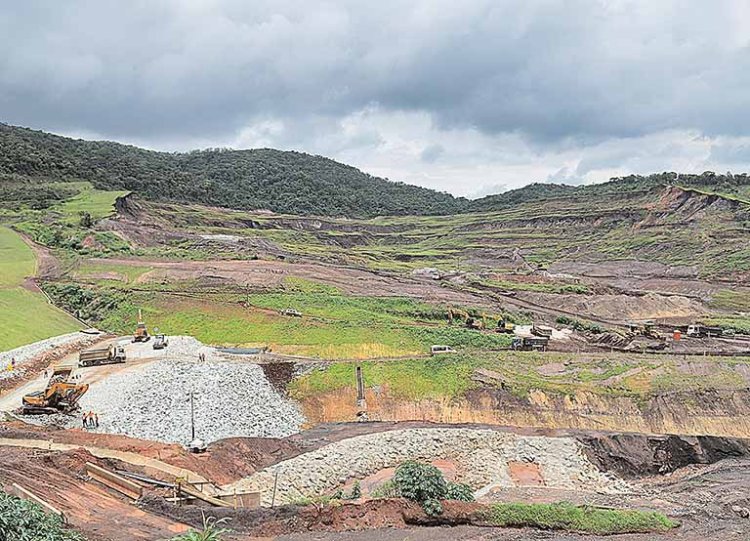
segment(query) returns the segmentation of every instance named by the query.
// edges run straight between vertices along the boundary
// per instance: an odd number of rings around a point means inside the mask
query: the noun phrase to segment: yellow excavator
[[[23,408],[22,413],[29,414],[67,413],[76,409],[79,400],[88,391],[88,384],[78,384],[67,381],[73,369],[69,368],[56,368],[53,372],[45,390],[30,393],[22,397]]]

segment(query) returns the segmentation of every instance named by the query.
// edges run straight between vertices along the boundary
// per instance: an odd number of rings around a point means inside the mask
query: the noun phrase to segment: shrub
[[[398,498],[402,496],[401,495],[395,481],[391,479],[384,482],[371,491],[370,497],[376,499]]]
[[[458,501],[471,502],[475,500],[474,496],[474,492],[468,484],[448,482],[445,497],[446,500],[454,500]]]
[[[394,479],[401,495],[405,498],[422,503],[431,500],[444,498],[447,488],[447,484],[440,470],[433,466],[428,464],[419,463],[414,461],[409,461],[402,464],[397,468]]]
[[[84,537],[76,532],[65,528],[62,520],[59,516],[45,513],[42,507],[35,503],[17,498],[4,492],[0,491],[0,539],[20,541],[85,541]]]
[[[446,482],[440,470],[429,464],[425,464],[412,461],[408,461],[398,466],[393,482],[393,491],[405,498],[419,503],[428,515],[434,516],[442,513],[442,507],[440,500],[474,501],[473,492],[468,485]],[[384,484],[378,489],[385,489]]]

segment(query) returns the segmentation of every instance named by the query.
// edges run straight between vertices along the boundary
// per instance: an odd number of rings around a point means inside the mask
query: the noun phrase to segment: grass
[[[457,397],[476,385],[470,378],[474,368],[482,364],[468,359],[445,356],[426,359],[416,359],[399,361],[370,362],[361,364],[366,387],[376,386],[387,387],[389,395],[406,400],[418,400],[428,398],[448,398]],[[292,381],[288,389],[291,396],[299,400],[332,390],[353,386],[355,365],[346,363],[338,363],[330,366],[325,370],[319,370]]]
[[[28,247],[17,233],[6,227],[0,227],[0,287],[4,288],[21,285],[26,277],[35,275],[36,261],[33,251]]]
[[[710,304],[711,307],[716,309],[732,311],[750,312],[750,291],[745,290],[743,291],[725,289],[719,291],[713,295]]]
[[[0,327],[2,331],[0,335],[0,351],[5,351],[40,340],[76,331],[81,328],[81,324],[63,311],[49,304],[43,295],[19,287],[0,290]]]
[[[632,533],[666,532],[677,527],[678,523],[660,513],[652,511],[603,509],[585,506],[576,506],[569,503],[562,502],[549,504],[505,503],[492,504],[488,508],[485,519],[493,525],[505,527],[531,527],[549,530],[561,530],[606,535]]]
[[[0,352],[33,342],[73,331],[79,328],[80,324],[65,312],[50,305],[42,294],[28,290],[22,287],[25,277],[34,275],[36,268],[36,261],[33,251],[26,245],[18,234],[6,227],[0,227],[0,330]]]
[[[104,260],[82,260],[77,265],[73,273],[74,278],[86,281],[90,280],[99,281],[120,281],[124,283],[131,284],[137,281],[140,276],[154,269],[154,266],[142,265],[132,265],[120,264]],[[104,279],[100,277],[110,275],[117,278],[109,279]]]
[[[189,334],[208,344],[251,346],[269,346],[274,352],[329,359],[362,359],[426,354],[433,344],[446,344],[457,347],[505,348],[511,343],[508,336],[474,331],[455,325],[449,326],[444,308],[404,298],[355,297],[317,293],[274,293],[249,295],[250,306],[243,306],[245,296],[228,294],[209,296],[197,293],[193,299],[156,292],[149,294],[131,294],[131,303],[142,308],[149,324],[169,334]],[[102,325],[106,328],[123,333],[135,324],[135,311],[113,313]],[[279,312],[286,308],[294,308],[304,313],[302,318],[283,316]]]
[[[97,220],[109,217],[115,212],[114,205],[116,198],[127,195],[129,191],[106,191],[94,189],[89,183],[80,183],[81,191],[73,197],[63,202],[54,209],[60,211],[65,215],[65,222],[79,222],[81,212],[88,212],[94,220]]]

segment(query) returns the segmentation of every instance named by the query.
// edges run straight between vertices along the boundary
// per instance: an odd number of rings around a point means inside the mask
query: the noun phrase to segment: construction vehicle
[[[455,353],[455,350],[449,346],[445,345],[432,345],[430,351],[430,353],[432,356],[444,354],[450,354]]]
[[[138,315],[138,321],[136,329],[133,336],[133,342],[147,342],[150,338],[145,322],[143,320],[141,311],[139,308]]]
[[[168,345],[168,341],[165,335],[163,334],[156,334],[155,337],[154,341],[153,346],[152,346],[154,350],[163,349],[167,347]]]
[[[117,363],[124,363],[126,360],[126,354],[123,346],[118,344],[110,344],[112,345],[82,350],[79,354],[78,366],[83,367]]]
[[[531,336],[533,337],[520,337],[514,338],[511,345],[511,349],[515,351],[545,351],[548,345],[549,339],[544,337]]]
[[[553,333],[553,329],[551,327],[532,325],[531,332],[534,336],[548,338],[546,339],[551,339]]]
[[[480,318],[468,317],[466,320],[466,327],[470,329],[477,330],[484,330],[484,321]]]
[[[67,413],[76,409],[79,399],[88,391],[88,384],[78,384],[68,381],[72,371],[70,367],[55,369],[45,389],[27,394],[22,398],[23,414],[36,414]]]
[[[628,328],[631,336],[641,335],[648,338],[658,339],[661,340],[665,338],[664,335],[656,330],[656,323],[652,320],[647,320],[642,323],[632,322],[628,322]]]
[[[700,324],[696,324],[692,325],[689,325],[687,331],[687,336],[692,338],[715,337],[724,335],[722,328],[718,327],[708,326]]]
[[[497,332],[502,333],[509,334],[513,334],[515,330],[515,324],[511,322],[504,319],[499,319],[497,326]]]

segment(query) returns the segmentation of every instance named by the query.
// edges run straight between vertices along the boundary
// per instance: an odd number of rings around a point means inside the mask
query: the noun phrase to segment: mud
[[[641,477],[645,475],[665,474],[690,465],[705,464],[712,464],[728,458],[750,458],[750,439],[739,439],[701,436],[685,437],[670,435],[610,434],[612,435],[588,437],[584,436],[579,438],[586,447],[586,454],[601,470],[614,472],[624,477]]]

